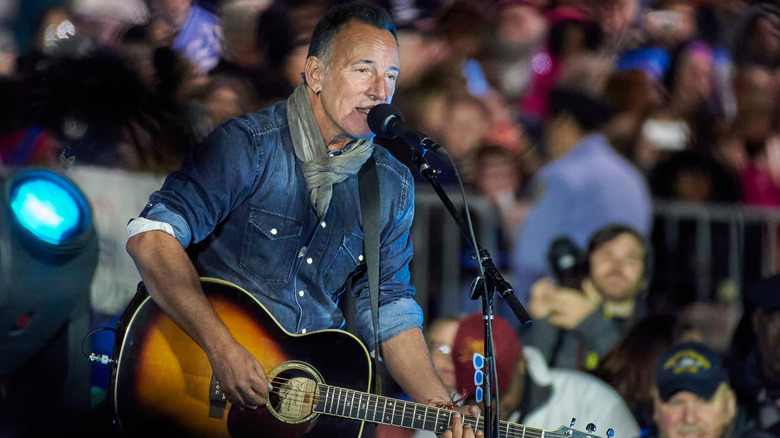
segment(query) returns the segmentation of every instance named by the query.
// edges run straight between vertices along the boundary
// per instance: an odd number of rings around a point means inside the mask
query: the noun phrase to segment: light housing
[[[53,171],[39,168],[25,168],[20,170],[5,169],[0,175],[4,208],[0,213],[0,358],[0,377],[13,373],[46,347],[52,338],[74,319],[75,311],[89,316],[89,292],[98,257],[98,243],[89,205],[84,195],[71,180]]]

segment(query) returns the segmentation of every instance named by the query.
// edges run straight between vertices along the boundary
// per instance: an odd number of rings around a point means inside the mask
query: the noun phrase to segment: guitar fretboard
[[[321,384],[317,388],[317,400],[313,410],[319,413],[346,418],[413,429],[431,431],[437,433],[443,433],[452,424],[454,412],[448,409],[376,395],[350,389]],[[522,438],[567,437],[564,433],[548,431],[519,424],[501,421],[499,425],[499,436],[503,437]],[[476,431],[484,430],[484,418],[463,415],[463,423],[472,427]]]

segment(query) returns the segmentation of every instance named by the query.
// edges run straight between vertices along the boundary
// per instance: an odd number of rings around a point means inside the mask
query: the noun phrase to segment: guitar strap
[[[363,225],[364,245],[372,315],[375,348],[373,357],[374,365],[374,392],[380,395],[379,368],[380,346],[378,340],[379,271],[380,239],[380,207],[381,203],[380,199],[379,180],[375,161],[372,154],[361,168],[358,175],[359,192]]]

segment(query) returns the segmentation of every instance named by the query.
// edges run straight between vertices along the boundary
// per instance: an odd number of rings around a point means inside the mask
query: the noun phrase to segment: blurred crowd
[[[778,142],[777,69],[780,62],[780,11],[775,3],[741,0],[501,0],[490,1],[438,0],[379,0],[397,19],[402,65],[395,101],[409,123],[446,147],[469,186],[494,201],[507,221],[507,238],[511,238],[527,211],[532,175],[555,154],[545,148],[544,124],[550,113],[550,90],[586,57],[599,58],[605,65],[587,87],[610,107],[611,115],[603,130],[612,146],[643,173],[654,196],[694,202],[737,202],[769,206],[780,206],[780,146]],[[326,0],[104,0],[73,0],[40,2],[7,1],[0,13],[0,72],[5,106],[0,129],[0,158],[5,165],[52,165],[93,164],[137,170],[165,171],[175,167],[179,157],[221,121],[285,98],[299,81],[310,32],[330,2]]]
[[[678,436],[657,426],[677,414],[695,432],[695,406],[718,404],[715,417],[728,420],[710,436],[728,436],[735,430],[777,429],[780,412],[778,281],[770,279],[748,298],[734,350],[715,353],[693,346],[689,356],[713,361],[711,354],[726,353],[733,379],[705,373],[715,389],[684,385],[658,396],[655,380],[679,364],[656,370],[656,358],[678,341],[708,341],[703,335],[686,331],[676,315],[656,315],[641,302],[651,275],[652,198],[699,204],[726,203],[780,207],[780,6],[775,1],[723,0],[375,0],[393,14],[398,30],[402,66],[394,102],[409,124],[442,144],[457,167],[457,173],[439,156],[429,158],[442,171],[439,182],[452,185],[459,174],[469,192],[490,202],[500,220],[500,246],[510,257],[517,290],[541,326],[558,334],[522,333],[517,355],[519,379],[530,387],[529,373],[543,373],[535,382],[538,398],[569,374],[555,374],[557,368],[594,373],[623,399],[644,433]],[[165,175],[208,133],[225,120],[287,98],[299,83],[313,27],[335,0],[5,0],[0,7],[0,165],[69,169],[81,166]],[[591,261],[589,269],[614,263],[618,283],[613,295],[598,271],[579,273],[586,281],[565,285],[546,255],[552,240],[568,234]],[[548,403],[547,399],[531,400],[520,390],[507,398],[518,402],[504,411],[515,421],[533,417],[533,403]],[[390,140],[377,141],[410,166],[410,148]],[[431,342],[433,356],[453,356],[451,340]],[[691,393],[694,401],[673,402],[678,393]],[[591,346],[586,335],[597,336],[608,345]],[[736,388],[740,409],[728,410]],[[555,340],[554,345],[542,346],[533,339]],[[123,303],[114,303],[104,313],[118,310]],[[510,381],[515,365],[510,362],[506,376]],[[457,328],[463,318],[447,320]],[[592,376],[578,377],[586,387]]]

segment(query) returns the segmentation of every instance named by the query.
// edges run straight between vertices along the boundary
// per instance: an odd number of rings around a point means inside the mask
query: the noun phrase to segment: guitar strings
[[[356,390],[317,383],[315,391],[305,391],[291,387],[282,389],[281,387],[293,379],[277,376],[272,379],[273,390],[268,394],[272,393],[282,396],[287,400],[303,404],[312,403],[312,411],[317,404],[316,399],[331,399],[335,412],[318,412],[324,414],[357,419],[375,423],[384,421],[371,420],[381,413],[380,417],[388,414],[393,416],[400,415],[404,417],[413,415],[420,409],[427,409],[422,422],[427,423],[445,420],[448,428],[452,423],[452,416],[454,412],[450,410],[404,400],[399,400],[379,395],[362,392]],[[510,438],[537,438],[545,436],[564,438],[568,436],[563,432],[548,431],[523,425],[518,423],[509,423],[502,420],[498,429],[502,430],[512,427],[526,429],[517,431],[509,430],[503,436]],[[353,400],[356,394],[361,401],[364,396],[369,398],[365,408],[348,406],[340,399],[342,395],[335,392],[330,394],[330,390],[339,391],[346,391],[345,400],[351,393]],[[481,431],[484,424],[484,417],[475,417],[464,415],[464,424]],[[387,401],[392,401],[393,405],[388,412],[375,406],[382,399],[385,403],[383,407],[387,408]],[[366,411],[367,417],[363,418],[348,414],[347,411],[351,412],[356,409]],[[403,405],[401,412],[395,408],[399,404]],[[402,427],[406,427],[387,422],[385,423]],[[410,424],[414,423],[413,417]]]
[[[382,414],[401,415],[406,416],[414,413],[418,408],[426,408],[430,411],[425,414],[424,422],[437,422],[443,419],[447,420],[447,426],[452,425],[452,411],[422,404],[389,398],[384,396],[359,392],[355,390],[327,385],[317,384],[318,389],[343,391],[362,394],[377,402],[381,399],[393,401],[397,404],[403,403],[403,411],[399,412],[395,407],[391,407],[391,411],[382,410]],[[317,397],[332,398],[331,403],[335,405],[336,412],[320,412],[324,414],[360,419],[370,422],[383,422],[347,414],[347,409],[351,412],[356,408],[345,405],[338,394],[326,394],[302,391],[290,388],[285,394],[286,398],[295,401],[304,402],[307,396],[315,395]],[[516,423],[509,423],[502,421],[499,429],[510,427],[521,428],[525,427],[526,431],[507,431],[506,437],[528,437],[532,438],[541,437],[545,435],[553,437],[567,437],[564,432],[546,431]],[[479,428],[480,424],[484,424],[484,417],[465,416],[464,420],[470,427]],[[367,406],[364,410],[369,414],[374,414],[369,418],[375,418],[380,411],[380,409]],[[274,379],[275,382],[290,379]],[[340,409],[342,414],[337,413]],[[388,421],[387,424],[394,424]],[[345,397],[350,396],[346,393]]]

